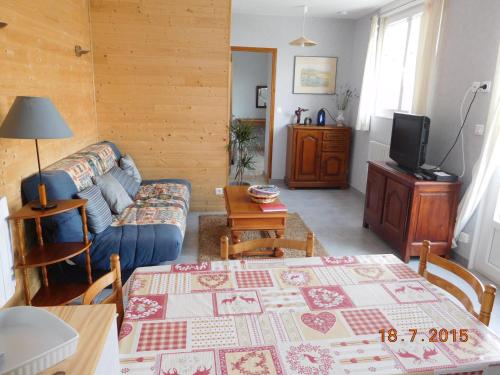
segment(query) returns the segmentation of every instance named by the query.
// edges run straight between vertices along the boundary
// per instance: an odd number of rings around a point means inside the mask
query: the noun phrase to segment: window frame
[[[407,65],[408,51],[408,47],[412,29],[412,25],[411,18],[419,14],[423,14],[424,8],[423,3],[422,3],[398,12],[389,12],[380,16],[379,32],[377,38],[377,51],[376,76],[375,111],[374,115],[375,117],[392,119],[395,112],[400,112],[409,113],[412,111],[405,111],[401,109],[401,106],[403,101],[404,79],[404,72]],[[379,99],[381,84],[381,76],[382,54],[385,32],[387,25],[400,21],[408,18],[409,22],[406,38],[403,67],[402,65],[403,73],[400,78],[399,91],[399,97],[398,108],[394,109],[380,108],[379,103]],[[419,31],[418,39],[420,39],[420,33]]]

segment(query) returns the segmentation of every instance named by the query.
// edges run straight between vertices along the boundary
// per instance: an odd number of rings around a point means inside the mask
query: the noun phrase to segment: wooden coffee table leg
[[[242,232],[240,231],[231,231],[232,243],[235,244],[239,243],[241,242],[241,238]],[[234,254],[229,256],[230,259],[235,259],[239,256],[236,254]]]
[[[281,248],[278,248],[274,249],[274,256],[277,257],[282,257],[284,254],[284,250]],[[284,236],[284,230],[277,230],[275,231],[277,239],[278,238],[283,238]]]

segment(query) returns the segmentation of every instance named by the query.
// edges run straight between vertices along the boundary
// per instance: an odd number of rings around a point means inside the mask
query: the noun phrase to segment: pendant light
[[[294,40],[289,43],[290,45],[304,47],[304,46],[308,47],[317,45],[317,42],[314,41],[305,37],[304,32],[305,26],[305,22],[306,14],[308,10],[308,8],[305,4],[303,7],[303,11],[302,32],[302,36],[299,38]]]

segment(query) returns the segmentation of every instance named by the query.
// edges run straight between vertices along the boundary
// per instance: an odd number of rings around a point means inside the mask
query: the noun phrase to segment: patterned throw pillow
[[[142,178],[140,173],[136,166],[134,161],[130,155],[126,155],[121,158],[119,163],[121,168],[129,175],[133,177],[135,181],[136,181],[140,184],[142,182]]]
[[[97,234],[105,230],[112,222],[112,214],[110,209],[103,197],[100,188],[97,186],[93,185],[76,194],[81,199],[87,199],[88,201],[86,208],[86,212],[88,220],[88,226],[90,231]]]
[[[123,187],[131,198],[133,199],[139,190],[140,184],[132,177],[123,170],[117,166],[114,166],[109,172]]]
[[[132,200],[121,184],[109,173],[107,173],[101,176],[97,176],[93,177],[94,184],[98,186],[100,189],[105,201],[107,202],[112,212],[116,214],[120,214],[124,209],[133,204]]]

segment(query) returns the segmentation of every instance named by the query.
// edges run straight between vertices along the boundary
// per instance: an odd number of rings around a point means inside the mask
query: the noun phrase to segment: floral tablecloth
[[[331,374],[500,374],[500,340],[487,328],[393,255],[375,255],[370,256],[239,260],[138,268],[126,285],[128,304],[120,335],[121,370],[122,374],[199,375],[269,375],[292,374],[316,375]],[[439,332],[434,343],[432,328]],[[380,329],[386,330],[383,338]]]

